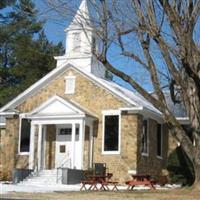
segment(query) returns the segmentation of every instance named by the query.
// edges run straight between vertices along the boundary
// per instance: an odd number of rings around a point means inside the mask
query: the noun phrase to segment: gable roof
[[[154,108],[152,104],[151,104],[147,101],[140,95],[133,92],[113,82],[105,80],[106,79],[99,78],[92,74],[83,70],[83,69],[74,66],[69,63],[64,63],[63,65],[53,70],[37,82],[31,86],[15,98],[0,109],[0,113],[6,112],[8,110],[13,110],[15,109],[17,105],[21,104],[27,98],[32,95],[50,82],[55,78],[66,71],[66,69],[71,68],[72,68],[79,72],[87,78],[91,80],[96,84],[104,88],[128,104],[129,107],[141,107],[141,106],[146,108],[153,112],[156,112],[157,114],[161,114],[158,110]]]
[[[124,95],[133,101],[137,107],[145,107],[145,108],[158,114],[160,114],[162,113],[158,110],[149,102],[142,96],[138,93],[134,92],[123,87],[112,81],[108,81],[103,79],[101,80],[103,81],[111,87],[115,89],[117,91],[122,95]]]

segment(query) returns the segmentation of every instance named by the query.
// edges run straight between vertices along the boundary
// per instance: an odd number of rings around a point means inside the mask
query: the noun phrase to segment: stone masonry
[[[128,103],[123,101],[118,97],[91,80],[72,68],[69,68],[62,74],[28,98],[22,103],[15,108],[22,113],[26,113],[30,112],[55,95],[62,97],[63,99],[72,101],[80,105],[99,119],[94,122],[94,143],[93,162],[105,162],[110,172],[114,173],[114,178],[122,182],[128,179],[128,170],[134,170],[138,169],[138,171],[146,166],[146,161],[141,161],[139,158],[138,152],[140,140],[140,136],[142,129],[141,124],[142,116],[135,114],[129,114],[125,112],[122,112],[121,117],[121,147],[120,145],[121,150],[120,154],[110,155],[102,155],[102,121],[103,119],[102,110],[116,110],[123,107],[130,107]],[[26,163],[27,157],[19,156],[16,157],[17,153],[16,149],[18,145],[19,126],[19,122],[18,118],[15,118],[7,120],[6,135],[9,144],[14,142],[15,146],[5,148],[4,151],[8,151],[10,160],[5,162],[8,167],[7,173],[11,174],[12,169],[17,166],[18,167],[24,168]],[[76,76],[75,94],[65,94],[65,76],[72,75]],[[53,160],[55,156],[54,144],[52,143],[51,151],[52,151],[51,157],[52,159],[51,163],[50,163],[46,157],[46,162],[51,164],[48,164],[49,168],[53,168],[55,164],[54,164]],[[86,169],[88,165],[88,158],[86,158],[86,151],[88,148],[88,143],[86,137],[85,146],[85,152],[84,165]],[[164,161],[164,158],[163,161],[157,160],[155,166]],[[152,140],[155,135],[151,134]],[[54,136],[52,136],[52,141],[54,141]],[[153,120],[152,123],[156,123]],[[11,147],[12,151],[9,151]],[[147,159],[151,161],[151,158]],[[155,174],[157,169],[155,168]],[[152,147],[151,146],[153,152],[153,145]],[[154,132],[153,127],[152,132]],[[142,160],[147,160],[143,158]]]
[[[147,125],[149,129],[148,138],[148,146],[149,148],[148,155],[142,155],[141,150],[141,143],[142,145],[141,138],[142,140],[141,136],[142,136],[140,132],[138,132],[138,139],[137,158],[137,172],[143,174],[149,174],[155,176],[153,177],[158,177],[162,175],[162,169],[166,169],[167,162],[168,142],[168,132],[166,126],[167,125],[163,125],[163,131],[162,154],[162,158],[157,157],[157,135],[156,137],[157,131],[157,124],[156,120],[148,119],[148,125]],[[139,126],[142,127],[142,117],[141,115],[141,119],[139,122]]]
[[[1,169],[2,170],[1,175],[1,179],[6,180],[11,180],[12,176],[12,171],[15,166],[20,162],[23,163],[24,156],[23,158],[19,158],[19,156],[17,161],[16,157],[17,159],[18,138],[19,130],[19,121],[18,117],[14,116],[13,118],[8,118],[6,121],[6,125],[5,134],[1,134],[1,149],[0,153],[1,165],[2,166]]]

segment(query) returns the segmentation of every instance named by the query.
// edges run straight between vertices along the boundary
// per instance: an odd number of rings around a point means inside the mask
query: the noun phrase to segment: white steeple
[[[74,30],[86,28],[86,29],[91,28],[91,21],[88,7],[87,0],[83,0],[80,5],[80,6],[75,15],[74,18],[66,30],[65,30],[66,32],[70,30]]]
[[[97,52],[97,38],[95,35],[94,29],[92,27],[92,23],[90,17],[87,0],[82,0],[82,1],[79,8],[76,13],[75,16],[69,26],[65,29],[66,35],[66,46],[65,55],[56,57],[55,58],[57,61],[57,67],[61,66],[64,63],[70,63],[75,66],[79,67],[83,69],[100,77],[105,77],[105,69],[102,65],[102,64],[97,61],[91,52],[95,49]]]

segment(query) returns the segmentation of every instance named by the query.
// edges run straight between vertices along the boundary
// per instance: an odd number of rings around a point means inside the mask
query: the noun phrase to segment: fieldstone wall
[[[138,156],[137,145],[141,140],[140,136],[142,128],[141,125],[141,116],[127,113],[128,112],[123,112],[121,116],[121,138],[120,154],[112,155],[102,155],[102,121],[103,119],[102,110],[116,110],[123,107],[127,107],[130,105],[123,101],[118,97],[100,86],[98,84],[82,75],[74,69],[70,68],[60,75],[38,91],[28,98],[15,109],[19,110],[22,113],[28,113],[39,106],[53,96],[57,95],[68,101],[69,100],[74,102],[80,105],[99,119],[94,122],[94,145],[93,162],[102,162],[107,164],[109,171],[113,173],[116,180],[123,182],[128,179],[128,170],[132,170],[139,169],[139,167],[144,168],[146,160],[145,158],[139,159]],[[55,132],[52,126],[47,126],[46,147],[46,168],[55,168],[55,151]],[[76,76],[75,94],[65,94],[65,76],[72,75]],[[88,143],[87,134],[85,140],[84,153],[85,156],[84,161],[84,167],[88,168],[88,156],[87,158]],[[7,125],[7,129],[12,132],[12,123],[8,121]],[[16,141],[13,139],[17,136],[18,140],[18,134],[12,135],[10,141]],[[19,121],[14,121],[17,122],[14,133],[18,130]],[[10,159],[12,160],[15,154],[11,154]],[[151,160],[149,157],[148,161],[151,165]],[[161,161],[157,159],[157,163],[161,163]],[[14,165],[13,163],[10,167],[11,170]],[[136,164],[139,160],[139,165]]]
[[[4,155],[2,155],[5,144],[5,138],[4,140],[5,136],[5,128],[0,128],[0,180],[3,180],[3,161],[2,156]]]
[[[113,173],[114,175],[113,179],[120,181],[118,182],[123,182],[131,178],[128,175],[128,170],[135,170],[136,168],[136,162],[137,156],[136,158],[137,144],[138,120],[138,116],[132,114],[122,113],[121,118],[121,131],[120,129],[121,135],[121,144],[120,148],[121,148],[120,154],[116,154],[104,155],[102,153],[102,121],[101,119],[99,123],[98,130],[99,134],[96,137],[94,141],[94,163],[106,163],[107,169],[108,167],[109,172]]]
[[[22,162],[20,160],[17,162],[16,158],[18,150],[18,140],[19,120],[17,117],[13,117],[6,120],[6,127],[5,131],[1,131],[1,147],[0,151],[1,169],[1,180],[11,180],[12,178],[12,171],[15,166],[18,162]]]
[[[29,167],[29,156],[27,155],[17,155],[16,158],[15,168],[20,169],[28,169]]]
[[[101,117],[102,110],[118,109],[120,107],[127,107],[128,105],[117,97],[111,94],[111,93],[94,82],[85,77],[73,69],[69,69],[64,73],[53,80],[47,85],[39,90],[39,91],[28,98],[21,104],[17,108],[20,112],[24,113],[29,112],[39,106],[53,96],[58,95],[64,99],[73,101],[79,104],[84,108],[95,114],[100,117]],[[76,80],[75,93],[73,94],[65,94],[65,76],[72,75],[76,76]]]
[[[155,120],[149,119],[148,118],[149,136],[149,144],[148,142],[149,151],[148,155],[142,155],[141,151],[142,137],[142,132],[138,132],[138,148],[137,157],[137,173],[144,174],[149,174],[153,176],[158,177],[162,175],[162,169],[165,169],[166,167],[167,162],[168,144],[168,131],[166,125],[163,125],[163,134],[162,153],[162,158],[159,158],[157,155],[157,135],[156,137],[157,131],[157,123]],[[140,125],[139,124],[141,131],[142,129],[142,122],[143,120],[141,116]]]
[[[102,121],[103,119],[102,110],[112,110],[120,108],[130,106],[125,102],[124,102],[118,97],[114,95],[94,82],[85,77],[76,71],[72,69],[68,69],[65,73],[53,80],[52,82],[30,97],[23,103],[16,108],[22,112],[29,112],[47,100],[52,96],[57,95],[67,100],[73,101],[79,104],[97,117],[98,117],[98,121],[94,123],[95,128],[94,133],[94,153],[93,162],[106,162],[108,167],[111,172],[113,172],[116,179],[124,179],[127,175],[128,169],[135,169],[135,163],[136,158],[134,158],[135,154],[133,149],[136,144],[134,144],[136,139],[129,139],[135,134],[136,136],[137,128],[136,124],[138,118],[131,115],[126,117],[126,114],[123,114],[122,119],[121,142],[126,143],[124,140],[132,141],[129,148],[130,155],[126,155],[127,153],[123,146],[125,144],[121,144],[121,155],[102,155]],[[72,75],[76,76],[75,94],[65,94],[65,76]],[[86,134],[84,152],[84,164],[85,170],[88,166],[88,148],[89,142]],[[128,146],[124,147],[128,149]],[[119,170],[121,173],[120,175]]]

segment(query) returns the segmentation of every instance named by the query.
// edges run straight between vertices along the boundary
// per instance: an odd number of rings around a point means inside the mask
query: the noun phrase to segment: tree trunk
[[[200,164],[193,163],[194,170],[195,174],[195,181],[193,185],[194,190],[196,190],[200,191]]]

